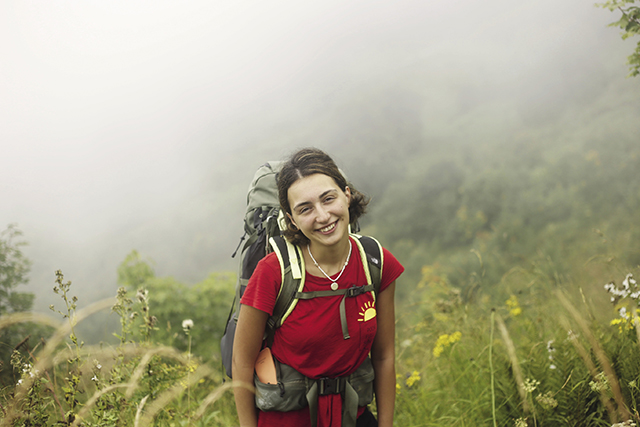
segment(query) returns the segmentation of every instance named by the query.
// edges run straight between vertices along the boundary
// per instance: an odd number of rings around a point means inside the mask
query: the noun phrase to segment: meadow
[[[508,272],[501,280],[510,284],[505,289],[522,289],[497,301],[480,292],[466,296],[450,284],[445,266],[424,265],[421,279],[412,292],[412,298],[397,303],[397,389],[396,426],[635,426],[640,420],[640,334],[637,305],[640,291],[631,269],[604,283],[586,283],[572,292],[557,283],[543,266],[531,264],[529,269],[518,268]],[[85,426],[237,426],[231,380],[225,378],[217,353],[208,358],[194,354],[204,319],[185,319],[173,328],[154,313],[154,288],[119,289],[116,297],[79,309],[71,283],[58,271],[54,291],[61,297],[61,308],[51,307],[60,320],[32,313],[16,313],[0,318],[1,328],[24,322],[47,324],[52,334],[32,347],[19,346],[12,356],[13,384],[3,387],[1,396],[2,426],[39,426],[62,425]],[[90,317],[107,310],[119,319],[120,329],[114,332],[117,343],[86,345],[77,337],[77,328]],[[624,270],[613,259],[597,261],[612,272]],[[128,261],[129,271],[121,266],[121,273],[137,271],[145,264]],[[217,279],[217,287],[226,286],[232,292],[233,278]],[[477,278],[481,283],[485,270],[479,252]],[[160,344],[156,337],[173,337],[174,346]]]

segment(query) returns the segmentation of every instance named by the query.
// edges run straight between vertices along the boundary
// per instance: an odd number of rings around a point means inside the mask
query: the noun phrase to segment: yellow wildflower
[[[417,382],[421,379],[420,374],[418,371],[413,371],[411,375],[407,378],[405,382],[408,387],[411,387]]]
[[[449,343],[452,344],[459,341],[461,339],[461,335],[462,335],[460,331],[457,331],[450,335],[449,339]]]
[[[461,332],[457,331],[450,335],[446,334],[440,335],[437,341],[433,350],[433,354],[436,358],[441,355],[445,348],[461,339]]]
[[[510,309],[510,315],[514,317],[520,315],[522,311],[517,298],[515,295],[511,295],[509,299],[506,302],[507,307]]]

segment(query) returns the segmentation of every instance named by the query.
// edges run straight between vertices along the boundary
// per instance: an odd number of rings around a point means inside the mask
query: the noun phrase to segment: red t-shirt
[[[280,328],[276,330],[272,347],[272,355],[281,362],[293,367],[309,378],[336,377],[352,374],[369,354],[377,329],[374,298],[371,291],[354,297],[346,298],[345,305],[347,322],[350,339],[344,340],[339,311],[339,305],[344,295],[314,298],[309,300],[299,300],[295,308]],[[281,283],[281,271],[277,256],[272,253],[259,262],[242,298],[241,303],[272,314]],[[302,427],[310,425],[309,409],[305,408],[299,411],[285,412],[260,412],[258,427],[293,425]],[[342,401],[340,395],[319,396],[318,405],[318,426],[341,426]],[[354,241],[350,260],[338,283],[340,289],[367,284],[360,254]],[[383,265],[380,292],[384,291],[404,271],[403,267],[389,251],[383,248]],[[318,277],[306,273],[304,291],[330,290],[331,282],[325,277]]]

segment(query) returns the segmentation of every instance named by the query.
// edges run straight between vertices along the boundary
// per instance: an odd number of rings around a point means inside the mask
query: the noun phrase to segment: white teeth
[[[321,232],[326,232],[331,230],[335,227],[335,223],[332,224],[324,228],[320,229]]]

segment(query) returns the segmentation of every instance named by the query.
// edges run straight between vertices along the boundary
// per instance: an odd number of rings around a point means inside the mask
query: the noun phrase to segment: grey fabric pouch
[[[278,380],[278,384],[268,384],[262,383],[255,374],[254,381],[256,389],[255,401],[258,408],[263,411],[276,411],[287,412],[301,409],[309,405],[306,396],[308,391],[316,381],[305,377],[293,368],[279,362],[274,358]],[[375,376],[371,360],[367,357],[357,370],[351,375],[346,378],[358,395],[358,406],[365,406],[373,401],[373,381]]]

